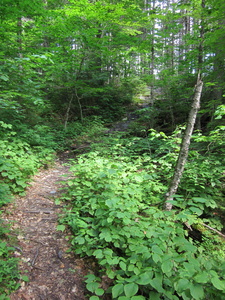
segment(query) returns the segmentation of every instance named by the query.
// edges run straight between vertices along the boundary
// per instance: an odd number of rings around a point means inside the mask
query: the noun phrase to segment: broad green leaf
[[[171,271],[173,267],[173,262],[170,260],[166,260],[168,261],[164,261],[161,266],[163,273],[167,274],[167,273],[171,272]]]
[[[90,283],[91,282],[96,281],[96,279],[99,279],[93,274],[89,274],[84,277],[88,279],[85,280],[86,283]]]
[[[4,81],[8,81],[9,79],[10,78],[6,75],[0,75],[0,79],[2,79]]]
[[[149,250],[148,252],[144,252],[143,255],[143,259],[146,260],[148,259],[152,256]]]
[[[122,284],[116,284],[116,285],[112,287],[112,294],[113,298],[118,298],[118,296],[122,294],[124,290],[124,285]]]
[[[107,199],[105,202],[105,204],[110,208],[112,208],[116,206],[116,204],[121,200],[118,198],[113,197],[115,198]]]
[[[101,299],[97,296],[92,296],[88,299],[93,300],[98,300]]]
[[[85,243],[85,239],[83,237],[79,236],[75,238],[74,241],[79,244],[80,244],[80,245]]]
[[[190,300],[190,293],[182,292],[181,295],[183,300]],[[187,296],[187,294],[188,294],[188,295]]]
[[[62,231],[63,232],[66,228],[66,226],[64,225],[57,225],[57,229],[58,231]]]
[[[161,258],[158,254],[154,253],[152,256],[152,258],[154,261],[156,263],[162,260],[162,256]]]
[[[93,184],[89,181],[85,181],[87,182],[82,183],[89,187],[93,186],[91,185]]]
[[[88,290],[93,293],[95,293],[95,292],[98,288],[99,287],[99,283],[97,282],[89,282],[89,284],[88,282],[86,286],[87,290]]]
[[[157,292],[150,291],[149,295],[149,299],[152,300],[160,300],[161,298],[160,293],[155,293]]]
[[[102,250],[100,249],[98,249],[94,251],[93,255],[97,258],[102,258],[103,256]]]
[[[155,236],[156,233],[154,229],[153,228],[149,228],[146,233],[146,237],[148,238],[152,238],[150,237]]]
[[[7,128],[12,129],[12,124],[8,124],[2,121],[0,121],[0,126],[4,128]],[[5,145],[3,141],[3,147]]]
[[[22,275],[21,278],[23,281],[28,282],[29,281],[29,277],[25,275]]]
[[[55,202],[56,205],[60,205],[61,204],[61,200],[60,199],[56,199]]]
[[[113,257],[112,260],[112,264],[115,265],[119,263],[120,259],[120,258],[116,256],[117,257]]]
[[[126,264],[122,261],[120,261],[119,265],[122,270],[125,271],[126,271]]]
[[[106,248],[103,250],[104,254],[104,255],[111,256],[112,258],[113,253],[112,249],[108,248]]]
[[[140,273],[141,268],[137,267],[135,267],[133,271],[136,275],[139,275]]]
[[[143,300],[147,299],[143,296],[139,295],[137,296],[135,296],[131,297],[131,300]]]
[[[156,254],[162,255],[163,253],[162,249],[157,245],[153,245],[152,248],[152,252],[154,253],[158,253]]]
[[[163,293],[162,281],[157,278],[155,278],[151,280],[150,281],[151,286],[158,292],[161,293]]]
[[[174,291],[171,291],[168,290],[164,291],[164,294],[168,299],[173,300],[178,300],[181,298],[178,298],[178,297],[174,295]],[[182,300],[184,300],[183,298]]]
[[[100,237],[101,239],[105,239],[106,242],[111,242],[112,240],[111,234],[109,230],[107,229],[105,230],[100,233]]]
[[[135,266],[134,264],[130,264],[128,267],[128,271],[130,271],[130,272],[134,270]]]
[[[202,285],[199,284],[195,285],[192,284],[190,287],[190,292],[193,298],[197,300],[199,299],[203,299],[204,295],[204,291]]]
[[[205,203],[208,201],[207,199],[199,197],[193,197],[192,200],[193,198],[194,202]]]
[[[107,222],[111,224],[114,220],[114,218],[112,217],[108,217],[107,220]]]
[[[139,275],[139,279],[137,281],[138,284],[141,285],[146,285],[150,283],[153,275],[153,272],[148,271],[150,272],[146,272],[144,273]]]
[[[195,275],[196,271],[195,267],[193,266],[191,262],[187,263],[185,261],[184,266],[187,271],[189,275],[189,277],[191,277]]]
[[[102,296],[104,294],[104,290],[102,288],[98,288],[95,290],[95,294],[99,296]]]
[[[183,278],[182,278],[178,280],[179,281],[175,283],[175,289],[180,293],[184,291],[189,288],[190,283],[187,279]]]
[[[127,297],[131,297],[135,295],[138,291],[138,285],[135,283],[128,283],[130,284],[126,284],[124,287],[124,290],[125,294]]]
[[[110,279],[114,279],[115,277],[115,272],[114,271],[110,269],[111,270],[107,270],[107,275]]]
[[[143,182],[143,177],[139,175],[135,175],[137,176],[134,176],[134,180],[139,183]]]
[[[211,281],[212,281],[213,286],[219,290],[221,290],[225,291],[225,283],[224,279],[222,282],[218,277],[213,277]]]
[[[118,211],[116,214],[116,215],[118,218],[122,219],[127,215],[123,212]]]
[[[212,277],[217,277],[218,279],[218,275],[215,270],[210,270],[209,272]]]
[[[207,272],[203,271],[202,272],[197,274],[194,278],[194,280],[198,283],[207,283],[209,280],[209,276]]]
[[[204,212],[200,209],[196,207],[193,207],[193,206],[189,208],[191,211],[199,216]]]
[[[74,182],[70,180],[68,181],[67,182],[68,186],[73,186],[74,184]]]

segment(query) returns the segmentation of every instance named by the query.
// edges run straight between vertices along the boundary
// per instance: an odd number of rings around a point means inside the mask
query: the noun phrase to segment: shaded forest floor
[[[164,135],[151,135],[151,148],[149,148],[149,140],[135,138],[128,148],[126,136],[130,129],[129,124],[138,119],[136,113],[130,112],[123,121],[117,123],[96,140],[84,140],[85,136],[72,146],[56,160],[53,166],[47,169],[41,169],[37,175],[32,178],[31,183],[25,197],[16,197],[15,201],[8,205],[3,207],[5,211],[2,216],[6,223],[10,223],[15,238],[10,239],[10,245],[15,248],[14,255],[20,259],[19,268],[22,274],[28,276],[29,282],[21,281],[21,287],[9,296],[11,300],[36,300],[40,299],[49,300],[84,300],[88,299],[84,276],[91,273],[95,276],[97,260],[93,261],[93,255],[86,259],[79,258],[69,251],[71,234],[67,229],[63,232],[57,230],[59,215],[63,213],[63,206],[57,204],[56,200],[66,188],[62,182],[72,178],[72,172],[68,163],[68,158],[73,158],[90,151],[89,159],[69,162],[76,165],[77,170],[76,177],[82,182],[91,182],[94,188],[100,177],[94,175],[100,173],[101,169],[105,172],[105,162],[108,167],[110,180],[115,180],[112,190],[108,191],[109,184],[107,179],[101,178],[104,190],[114,195],[120,179],[125,178],[122,189],[118,190],[122,202],[129,195],[131,182],[133,191],[137,191],[138,199],[141,193],[141,199],[149,199],[158,205],[160,199],[157,195],[163,193],[165,182],[175,158],[165,154],[165,149],[169,154],[178,149],[177,140],[173,137],[163,140]],[[190,242],[186,242],[186,230],[180,231],[179,225],[176,230],[181,244],[188,243],[192,252],[194,248],[198,255],[197,248]],[[157,218],[151,220],[153,228],[164,228],[165,217]],[[93,195],[87,184],[78,196],[82,195],[84,203]],[[211,170],[220,174],[223,169],[219,167],[214,171],[210,165],[202,178],[203,182],[212,177]],[[107,291],[109,278],[104,275],[99,279],[100,290]],[[174,241],[169,248],[177,258],[176,231],[174,232]],[[104,236],[97,240],[97,247],[101,243],[102,250],[109,247]],[[151,149],[151,162],[143,156],[142,162],[135,159],[144,153],[148,156]],[[76,184],[72,189],[68,199],[76,199]],[[88,246],[92,247],[92,237],[88,242],[82,253],[86,258]],[[204,209],[202,205],[198,208],[192,201],[189,205],[199,212]],[[187,179],[191,183],[193,172],[198,172],[199,168],[193,169],[193,163],[190,169],[192,174]],[[210,243],[216,242],[223,249],[222,243],[209,235]],[[220,293],[221,289],[219,277],[215,275],[218,285],[213,285]],[[212,256],[216,256],[215,262],[220,261],[221,256],[215,249]],[[164,251],[160,250],[163,259],[157,260],[158,268],[161,271],[161,262],[164,258]],[[91,151],[97,152],[101,161],[93,159]],[[74,227],[74,235],[82,237],[83,232],[78,232],[78,227]],[[146,229],[145,219],[140,226],[142,235]],[[165,240],[169,237],[167,227],[163,234]],[[177,223],[168,219],[168,228]],[[102,222],[101,218],[94,221],[97,227]],[[74,252],[79,249],[79,243],[74,243]],[[152,177],[155,168],[160,176]],[[159,208],[152,208],[156,214],[161,213]],[[74,210],[79,208],[78,202],[74,202]],[[210,207],[215,208],[215,202],[209,202]],[[155,233],[160,236],[159,245],[161,245],[161,231]],[[121,177],[121,167],[126,169]],[[220,269],[215,268],[214,274],[219,273]],[[206,253],[212,250],[206,245]],[[126,238],[128,233],[125,229],[123,234]],[[201,198],[195,198],[199,207],[198,199],[206,201]],[[202,160],[199,160],[199,165],[202,169]],[[149,190],[149,177],[151,181],[151,189]],[[149,293],[157,294],[150,288]],[[155,243],[155,235],[151,235],[152,239]],[[104,299],[112,299],[106,294]],[[111,235],[111,223],[108,228]],[[171,286],[173,286],[173,279],[171,275]],[[125,282],[124,287],[131,286]],[[110,172],[113,166],[115,173]],[[131,219],[136,221],[131,213]],[[148,254],[152,251],[149,246]],[[121,231],[120,235],[116,239],[121,239]],[[194,262],[190,258],[190,265]],[[189,254],[187,249],[184,255]],[[124,239],[128,245],[129,240]],[[115,233],[118,228],[113,228]],[[129,263],[129,255],[126,262]],[[123,142],[118,139],[119,135]],[[117,216],[117,209],[114,214]],[[182,263],[180,268],[182,272]]]
[[[63,159],[58,159],[53,167],[46,170],[40,170],[33,180],[24,197],[17,197],[14,202],[7,206],[4,213],[3,218],[6,222],[12,223],[12,229],[16,237],[15,242],[12,246],[15,247],[14,255],[21,259],[19,267],[20,271],[29,278],[29,282],[21,282],[21,288],[9,296],[11,300],[23,299],[26,300],[62,300],[87,299],[85,296],[86,291],[83,277],[87,272],[87,267],[82,259],[75,258],[72,253],[68,253],[69,245],[68,237],[69,233],[58,231],[56,230],[58,216],[62,211],[62,207],[55,205],[55,200],[60,194],[60,181],[64,180],[63,175],[69,174],[69,167],[65,165]]]
[[[55,199],[59,197],[62,191],[60,182],[68,179],[71,175],[69,171],[68,156],[79,154],[79,150],[87,147],[83,144],[74,151],[71,146],[72,152],[68,151],[58,157],[53,166],[47,169],[42,169],[31,179],[29,188],[26,191],[26,196],[20,197],[17,196],[13,202],[4,207],[2,217],[5,222],[10,225],[13,238],[9,245],[15,248],[14,256],[20,258],[19,269],[22,275],[26,275],[29,280],[20,282],[21,287],[9,296],[11,300],[23,299],[26,300],[84,300],[88,299],[84,276],[89,273],[93,269],[92,262],[76,257],[73,252],[69,252],[70,244],[69,240],[70,232],[63,232],[57,230],[59,215],[63,213],[63,206],[55,205]],[[116,131],[126,131],[129,125],[137,116],[132,112],[128,112],[127,117],[122,121],[116,123],[109,129],[109,133]],[[147,103],[141,103],[140,107],[146,107]]]

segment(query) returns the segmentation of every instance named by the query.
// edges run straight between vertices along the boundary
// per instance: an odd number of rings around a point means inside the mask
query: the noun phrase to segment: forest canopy
[[[122,116],[125,106],[147,87],[151,99],[161,111],[160,120],[156,120],[162,128],[162,118],[170,129],[175,129],[177,124],[185,122],[196,78],[197,70],[201,67],[205,84],[200,117],[198,121],[199,128],[204,129],[215,121],[213,116],[218,106],[223,104],[224,76],[224,1],[93,1],[80,0],[76,1],[31,1],[15,1],[3,0],[1,26],[1,107],[1,117],[4,122],[10,114],[15,119],[23,117],[33,119],[33,122],[38,122],[38,118],[43,116],[54,117],[56,113],[62,122],[72,121],[91,115],[99,115],[110,122]]]

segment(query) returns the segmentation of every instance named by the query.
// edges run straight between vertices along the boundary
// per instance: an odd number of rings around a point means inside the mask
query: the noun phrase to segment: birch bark
[[[173,178],[168,191],[166,195],[165,202],[165,206],[166,210],[171,210],[173,205],[173,198],[176,193],[183,173],[188,154],[190,142],[195,123],[198,111],[200,107],[200,100],[202,91],[203,83],[201,79],[200,78],[200,74],[199,74],[196,85],[195,90],[192,106],[190,111],[186,128],[182,141],[180,150],[173,177]]]

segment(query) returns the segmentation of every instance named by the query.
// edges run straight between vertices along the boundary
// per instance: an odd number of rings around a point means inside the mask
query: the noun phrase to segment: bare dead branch
[[[225,235],[216,229],[215,229],[212,227],[204,223],[202,223],[203,226],[215,232],[219,235],[223,237],[224,239],[225,237]]]

